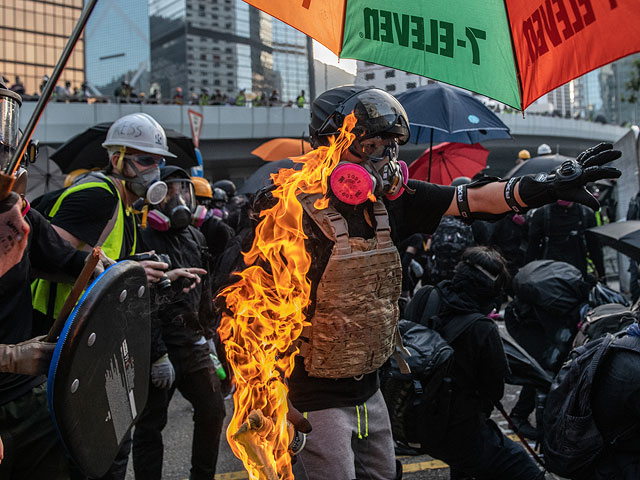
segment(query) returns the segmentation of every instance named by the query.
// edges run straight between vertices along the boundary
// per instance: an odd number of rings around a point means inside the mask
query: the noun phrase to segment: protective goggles
[[[355,142],[352,146],[360,156],[365,156],[375,163],[381,161],[385,158],[396,159],[399,154],[399,146],[395,139],[388,138],[384,138],[380,136],[369,138]]]
[[[164,179],[168,187],[167,197],[167,203],[171,203],[171,199],[175,198],[180,200],[178,203],[186,206],[191,212],[195,211],[196,205],[195,189],[193,184],[190,180],[175,178]]]
[[[146,167],[156,165],[154,166],[163,167],[166,162],[165,158],[150,154],[125,154],[124,158],[128,160],[132,161],[141,166]]]

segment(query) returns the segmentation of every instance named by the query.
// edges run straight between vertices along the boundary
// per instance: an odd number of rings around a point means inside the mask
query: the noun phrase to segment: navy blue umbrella
[[[463,91],[440,83],[434,83],[405,91],[395,96],[407,112],[411,130],[410,142],[415,144],[430,143],[452,142],[472,144],[491,139],[511,139],[509,128],[488,108],[478,99]]]
[[[408,90],[396,96],[408,115],[411,133],[409,142],[416,144],[429,143],[431,152],[434,143],[451,142],[472,144],[491,139],[511,139],[509,128],[490,110],[477,99],[463,91],[440,83],[433,83],[427,85]],[[431,180],[431,159],[430,157],[427,181]]]

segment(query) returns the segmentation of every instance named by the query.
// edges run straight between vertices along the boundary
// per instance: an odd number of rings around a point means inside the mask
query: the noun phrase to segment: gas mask
[[[364,203],[367,199],[371,199],[371,195],[378,197],[384,195],[390,200],[396,200],[405,190],[405,184],[409,176],[406,162],[398,160],[399,148],[397,142],[391,144],[378,147],[376,151],[367,152],[366,146],[353,148],[352,153],[365,160],[360,164],[344,161],[339,163],[332,172],[330,179],[331,188],[337,199],[347,204],[356,205]]]
[[[7,89],[3,83],[0,86],[0,171],[6,172],[12,157],[18,145],[19,139],[19,112],[21,105],[21,97],[14,92]]]
[[[153,168],[140,172],[134,163],[127,159],[127,163],[135,173],[135,177],[118,177],[126,181],[128,189],[140,197],[145,199],[146,203],[153,205],[157,205],[165,199],[168,189],[167,184],[160,180],[160,173],[159,168]]]
[[[207,217],[207,210],[203,205],[195,206],[195,192],[191,181],[184,179],[170,179],[166,181],[170,190],[170,195],[160,207],[150,211],[147,220],[150,227],[159,231],[167,231],[171,229],[181,230],[187,228],[190,224],[200,228]]]

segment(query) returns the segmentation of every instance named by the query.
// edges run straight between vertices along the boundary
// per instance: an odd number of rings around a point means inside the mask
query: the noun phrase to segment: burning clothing
[[[312,411],[330,408],[352,406],[366,402],[379,388],[377,371],[356,378],[352,377],[336,379],[315,378],[308,375],[304,367],[304,358],[296,357],[296,366],[289,380],[289,397],[294,406],[301,411]],[[432,233],[437,227],[442,216],[452,200],[454,189],[410,180],[409,187],[417,190],[415,195],[405,194],[393,201],[385,201],[391,227],[391,238],[395,244],[415,233]],[[317,289],[332,251],[332,243],[306,214],[303,218],[303,227],[309,238],[305,242],[306,248],[313,260],[308,275],[312,285],[311,297],[312,301],[308,311],[310,318],[314,314]],[[336,202],[335,209],[346,219],[350,237],[369,239],[375,236],[374,225],[367,222],[367,218],[374,219],[373,206],[370,202],[356,207]],[[398,274],[397,281],[399,286],[402,278]],[[358,296],[360,292],[354,291],[353,295]]]

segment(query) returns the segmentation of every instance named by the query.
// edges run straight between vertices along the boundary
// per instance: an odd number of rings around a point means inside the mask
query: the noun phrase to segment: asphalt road
[[[190,457],[193,427],[191,406],[177,391],[169,408],[168,423],[163,433],[165,448],[163,467],[163,479],[170,480],[185,480],[189,479]],[[449,469],[445,464],[426,455],[398,457],[403,464],[403,480],[424,480],[449,479]],[[223,432],[223,438],[221,442],[217,468],[216,480],[239,480],[248,478],[242,464],[232,453]],[[516,401],[520,387],[507,385],[502,403],[508,413]],[[511,435],[507,422],[495,409],[492,417],[504,432]],[[226,418],[225,427],[231,416],[233,404],[229,398],[226,402]],[[134,480],[131,460],[126,480]],[[535,420],[532,415],[531,421],[535,426]],[[498,324],[502,329],[504,324]],[[549,476],[550,479],[558,477]]]

